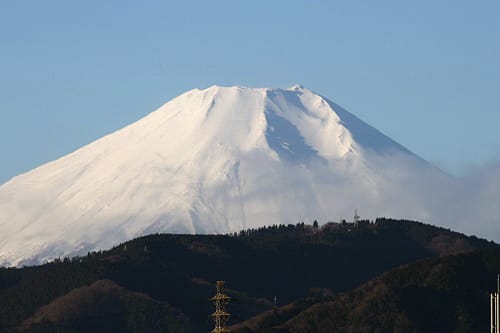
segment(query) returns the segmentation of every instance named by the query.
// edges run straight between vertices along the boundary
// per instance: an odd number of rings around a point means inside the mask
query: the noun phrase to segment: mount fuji
[[[435,192],[425,195],[427,182],[448,184],[450,177],[336,104],[309,90],[298,85],[288,89],[279,89],[213,86],[203,90],[195,89],[184,93],[138,121],[65,156],[12,179],[0,187],[0,265],[26,265],[41,263],[58,257],[76,255],[99,249],[105,249],[138,236],[160,232],[183,233],[224,233],[271,224],[285,224],[316,220],[323,222],[335,219],[350,218],[356,207],[366,216],[395,216],[429,221],[434,219]]]

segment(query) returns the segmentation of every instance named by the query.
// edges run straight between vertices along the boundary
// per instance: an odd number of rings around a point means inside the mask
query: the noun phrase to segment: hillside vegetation
[[[487,301],[486,287],[498,267],[498,246],[493,243],[417,222],[378,219],[373,223],[364,220],[356,227],[350,223],[327,224],[320,228],[302,224],[275,226],[228,235],[153,235],[130,241],[105,252],[89,253],[86,257],[67,259],[35,267],[0,269],[0,332],[59,332],[97,333],[112,332],[207,332],[213,327],[210,316],[214,306],[207,300],[214,294],[214,281],[225,280],[228,294],[233,298],[228,308],[232,315],[231,323],[244,322],[259,315],[265,323],[252,333],[274,328],[295,332],[317,327],[309,332],[327,332],[327,326],[354,332],[347,324],[353,320],[360,325],[385,325],[397,316],[408,327],[420,328],[419,324],[433,314],[412,309],[414,298],[420,304],[423,296],[436,297],[434,289],[419,289],[426,276],[430,276],[453,294],[455,284],[477,272],[476,278],[482,283],[475,292],[466,295],[474,298],[475,305]],[[480,306],[471,311],[467,305],[461,309],[464,327],[481,327]],[[361,313],[377,313],[376,305],[387,310],[387,315],[376,322]],[[445,323],[455,321],[458,309],[452,313],[443,313]],[[454,258],[470,258],[458,262],[455,269],[447,264]],[[374,297],[373,304],[367,301],[370,295],[378,295],[374,290],[384,297]],[[444,263],[441,270],[432,269],[440,260]],[[431,262],[418,260],[442,257]],[[417,263],[401,268],[396,267],[417,261]],[[238,328],[248,331],[248,324]],[[323,314],[333,321],[325,321]],[[455,256],[459,253],[468,253],[463,256]],[[381,298],[384,306],[377,303]],[[443,299],[449,304],[452,299]],[[270,312],[278,315],[269,317]]]
[[[417,262],[397,268],[374,279],[354,290],[337,296],[318,299],[301,300],[277,309],[273,309],[243,322],[232,327],[234,333],[309,332],[313,333],[342,332],[397,332],[401,333],[422,332],[487,332],[489,327],[489,292],[495,289],[496,274],[500,269],[500,250],[481,250],[476,252]]]

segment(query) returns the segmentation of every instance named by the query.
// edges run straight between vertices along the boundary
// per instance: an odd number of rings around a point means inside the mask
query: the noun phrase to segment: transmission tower
[[[215,306],[215,312],[211,315],[215,322],[215,328],[209,333],[226,333],[232,332],[225,327],[229,319],[230,315],[226,310],[226,307],[230,299],[231,298],[224,294],[224,281],[216,281],[216,295],[211,298]]]
[[[358,214],[358,211],[359,210],[355,209],[353,221],[355,227],[357,227],[359,223],[360,217]]]
[[[500,298],[499,300],[500,294],[500,275],[497,275],[497,291],[492,293],[490,293],[490,333],[500,333]]]

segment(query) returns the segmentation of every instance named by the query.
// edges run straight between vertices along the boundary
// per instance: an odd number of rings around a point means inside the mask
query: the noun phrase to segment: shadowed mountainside
[[[487,332],[489,325],[489,292],[495,289],[496,274],[500,269],[500,249],[494,250],[481,250],[476,252],[417,262],[397,268],[374,279],[354,290],[334,297],[328,296],[321,299],[303,299],[279,308],[273,309],[231,327],[233,333],[251,333],[256,332],[267,333],[280,332],[284,333],[307,332],[315,333],[340,332],[397,332],[401,333],[416,332]]]
[[[472,259],[478,249],[497,249],[497,244],[416,222],[379,219],[372,223],[363,220],[357,227],[349,223],[329,223],[320,228],[302,224],[276,226],[244,231],[229,235],[152,235],[128,242],[107,251],[55,262],[35,267],[0,269],[0,331],[5,332],[25,331],[30,332],[92,333],[113,332],[206,332],[213,326],[209,314],[213,312],[213,306],[208,300],[214,293],[214,281],[227,280],[227,292],[232,299],[229,308],[232,323],[242,322],[274,308],[275,297],[278,305],[293,304],[271,311],[292,311],[283,315],[283,320],[273,321],[276,325],[292,329],[302,322],[320,321],[304,312],[314,306],[327,305],[348,294],[339,294],[349,291],[391,269],[426,258],[436,258],[459,253],[470,253]],[[415,272],[425,274],[427,266],[417,262]],[[297,319],[296,326],[285,326],[289,319]],[[485,281],[489,278],[480,271],[481,277]],[[396,307],[393,313],[401,310]]]

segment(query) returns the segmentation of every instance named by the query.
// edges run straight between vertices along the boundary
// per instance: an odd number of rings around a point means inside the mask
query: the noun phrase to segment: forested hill
[[[490,320],[489,293],[496,289],[496,275],[500,270],[500,249],[477,251],[435,259],[430,259],[402,266],[371,280],[354,290],[333,297],[328,295],[321,298],[311,298],[301,299],[281,307],[272,309],[231,327],[233,333],[291,333],[299,332],[310,333],[351,332],[391,332],[398,333],[421,332],[435,333],[442,332],[488,332]]]
[[[232,315],[231,323],[241,322],[265,311],[297,301],[316,303],[326,298],[335,299],[342,293],[351,290],[391,269],[426,258],[434,258],[486,249],[496,252],[497,244],[417,222],[378,219],[374,222],[362,221],[357,225],[346,223],[330,223],[318,228],[304,224],[275,226],[228,235],[153,235],[136,239],[101,253],[90,253],[85,257],[68,259],[35,267],[0,269],[0,332],[78,332],[82,333],[129,332],[208,332],[213,326],[209,316],[214,307],[208,300],[214,293],[214,281],[225,280],[228,294],[233,298],[228,308]]]

